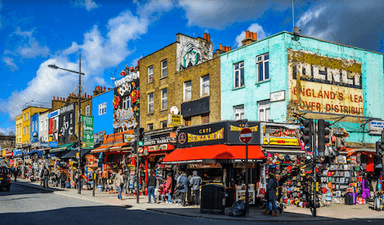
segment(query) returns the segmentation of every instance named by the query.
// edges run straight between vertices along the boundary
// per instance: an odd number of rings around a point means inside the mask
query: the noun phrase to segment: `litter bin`
[[[224,187],[219,185],[209,184],[202,186],[201,195],[201,202],[200,211],[201,213],[212,214],[224,214],[225,212],[225,205],[223,204],[224,196],[225,196],[224,191]]]

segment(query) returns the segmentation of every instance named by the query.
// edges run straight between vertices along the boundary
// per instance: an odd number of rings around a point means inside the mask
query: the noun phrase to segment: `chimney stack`
[[[55,100],[55,96],[53,96],[53,100]]]
[[[246,33],[245,39],[243,40],[242,41],[243,46],[247,45],[256,41],[257,41],[257,33],[255,32],[251,32],[247,30]]]

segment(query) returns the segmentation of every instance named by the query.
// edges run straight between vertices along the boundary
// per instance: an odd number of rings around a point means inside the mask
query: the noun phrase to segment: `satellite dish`
[[[293,29],[294,35],[299,35],[301,31],[298,27],[294,26]]]
[[[170,110],[171,113],[174,114],[178,114],[179,113],[179,109],[175,106],[172,106]]]

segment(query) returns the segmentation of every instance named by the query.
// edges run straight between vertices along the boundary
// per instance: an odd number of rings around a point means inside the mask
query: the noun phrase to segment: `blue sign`
[[[22,150],[14,150],[13,153],[14,156],[22,155]]]
[[[49,147],[57,147],[58,146],[58,142],[56,141],[52,141],[50,142],[49,143]]]
[[[48,114],[47,118],[49,119],[55,116],[59,115],[59,110],[57,110],[53,112]]]
[[[305,147],[305,151],[308,152],[312,151],[310,148],[309,144],[306,144]]]
[[[48,147],[48,142],[40,142],[40,147]]]

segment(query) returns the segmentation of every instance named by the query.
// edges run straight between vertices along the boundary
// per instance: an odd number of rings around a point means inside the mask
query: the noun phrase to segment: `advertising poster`
[[[94,145],[94,139],[93,120],[93,116],[82,116],[83,134],[83,144],[82,148],[85,149],[93,149]]]

